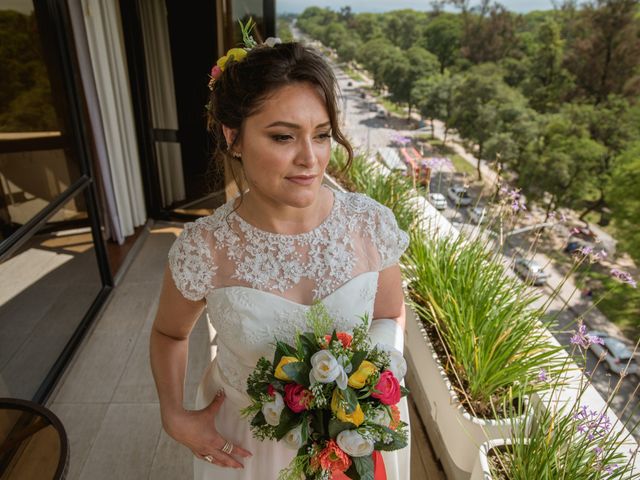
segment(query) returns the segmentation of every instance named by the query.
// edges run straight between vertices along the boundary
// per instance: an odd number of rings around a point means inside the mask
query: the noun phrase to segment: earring
[[[242,154],[238,152],[231,152],[232,157],[236,159],[241,160]]]

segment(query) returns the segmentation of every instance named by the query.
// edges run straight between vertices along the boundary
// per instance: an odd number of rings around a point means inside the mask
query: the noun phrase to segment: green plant
[[[592,378],[582,370],[576,396],[567,400],[563,394],[567,381],[558,377],[549,376],[546,371],[541,371],[539,380],[548,383],[550,388],[537,404],[532,403],[526,408],[535,420],[528,431],[514,422],[512,426],[512,436],[505,446],[493,449],[489,454],[489,465],[493,478],[497,480],[557,479],[578,480],[618,479],[633,480],[640,479],[640,473],[632,472],[639,449],[628,449],[623,443],[631,436],[623,430],[614,428],[619,420],[611,421],[605,412],[621,385],[624,375],[620,378],[600,411],[594,410],[582,402]],[[587,335],[585,326],[581,324],[572,338],[573,352],[577,349],[583,356],[583,365],[589,343],[599,342],[598,338]],[[628,420],[624,426],[633,431],[638,425],[638,420],[631,427]],[[572,357],[567,355],[567,362]]]
[[[458,396],[473,415],[490,418],[509,414],[503,410],[509,396],[525,397],[548,386],[535,380],[541,368],[557,373],[561,365],[554,357],[561,347],[553,344],[547,336],[541,310],[534,307],[537,296],[531,293],[523,283],[505,273],[505,268],[480,240],[429,233],[427,229],[415,229],[410,235],[411,239],[405,262],[405,272],[413,306],[443,354],[443,366],[451,379]]]
[[[353,190],[364,193],[392,210],[400,227],[404,230],[410,230],[417,218],[415,208],[411,202],[413,188],[410,180],[395,172],[386,175],[368,161],[365,155],[361,154],[355,155],[349,171],[345,175],[343,171],[346,164],[346,153],[342,149],[333,151],[330,163],[330,171],[351,186]]]

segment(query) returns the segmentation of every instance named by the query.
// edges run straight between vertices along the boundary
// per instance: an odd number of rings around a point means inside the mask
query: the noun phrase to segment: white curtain
[[[144,44],[145,60],[151,108],[152,124],[154,128],[173,130],[179,130],[173,75],[173,71],[165,0],[146,0],[140,3],[140,11]],[[163,206],[168,206],[174,202],[185,198],[185,190],[180,143],[156,142],[156,151],[162,196]]]
[[[135,227],[144,224],[147,216],[145,207],[139,157],[128,77],[124,44],[118,2],[97,0],[82,0],[82,9],[99,105],[104,137],[104,144],[106,151],[120,227],[123,236],[133,235]]]
[[[100,107],[94,80],[93,70],[87,40],[81,3],[70,1],[68,4],[73,32],[74,43],[80,68],[80,75],[87,104],[90,126],[94,141],[97,167],[96,179],[99,183],[99,191],[103,197],[103,215],[105,219],[105,235],[112,238],[120,244],[124,243],[124,236],[120,228],[118,214],[106,147]]]

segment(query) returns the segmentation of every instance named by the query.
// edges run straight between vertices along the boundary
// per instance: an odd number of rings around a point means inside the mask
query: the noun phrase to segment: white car
[[[462,206],[466,206],[470,205],[472,201],[470,196],[469,196],[465,187],[459,186],[453,186],[447,189],[447,196],[457,205]]]
[[[536,286],[540,286],[545,284],[548,278],[548,274],[543,269],[536,261],[522,258],[517,258],[514,263],[514,270],[526,281],[531,283]]]
[[[469,214],[471,221],[472,221],[477,224],[481,224],[487,220],[487,212],[485,208],[483,207],[475,207],[470,210]]]
[[[610,371],[620,375],[624,370],[628,374],[639,375],[639,366],[633,358],[633,352],[623,342],[600,331],[589,331],[586,335],[598,337],[603,341],[604,345],[594,343],[590,343],[589,347],[598,358],[605,353],[604,363],[605,367]]]
[[[438,210],[444,210],[447,206],[446,198],[445,198],[443,194],[439,193],[430,193],[429,196],[430,201],[434,207]]]

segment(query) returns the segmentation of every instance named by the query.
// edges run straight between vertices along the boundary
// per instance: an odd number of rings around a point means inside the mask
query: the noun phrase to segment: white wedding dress
[[[197,390],[196,409],[202,409],[210,403],[218,389],[225,388],[226,398],[216,417],[216,428],[224,438],[252,452],[253,456],[246,459],[237,457],[245,469],[222,468],[194,457],[194,480],[275,480],[280,470],[288,466],[296,453],[279,442],[254,440],[247,419],[240,417],[239,411],[250,403],[246,392],[246,380],[261,356],[271,360],[274,352],[274,337],[291,342],[297,329],[306,332],[305,314],[314,301],[321,300],[336,322],[336,330],[351,331],[365,313],[372,319],[379,271],[395,264],[408,245],[408,235],[399,228],[391,210],[362,194],[332,191],[334,200],[331,213],[319,226],[309,232],[295,235],[276,234],[255,228],[233,211],[234,198],[209,215],[187,224],[169,252],[169,264],[175,284],[185,297],[192,300],[206,299],[208,316],[216,332],[217,355],[205,371]],[[388,480],[409,480],[410,446],[399,451],[383,453]],[[406,397],[399,404],[402,420],[409,423]],[[304,304],[290,298],[305,299]]]

